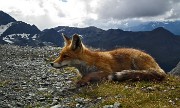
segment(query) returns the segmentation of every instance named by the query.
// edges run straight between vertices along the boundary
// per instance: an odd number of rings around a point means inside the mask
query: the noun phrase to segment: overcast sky
[[[180,0],[0,0],[0,10],[1,10],[9,14],[17,20],[26,22],[30,24],[34,24],[41,30],[58,26],[71,26],[80,27],[95,26],[103,29],[116,28],[123,26],[127,26],[130,24],[135,24],[140,22],[153,21],[180,20]]]

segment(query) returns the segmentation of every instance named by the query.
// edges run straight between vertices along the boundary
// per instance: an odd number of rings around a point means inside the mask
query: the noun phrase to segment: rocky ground
[[[49,63],[58,55],[60,48],[56,47],[44,47],[40,48],[24,47],[8,45],[0,45],[0,108],[92,108],[96,107],[111,108],[118,108],[122,106],[126,108],[132,107],[135,108],[139,107],[152,108],[166,107],[167,108],[179,108],[180,91],[179,78],[178,76],[177,78],[169,76],[166,81],[160,82],[124,82],[120,83],[112,82],[107,82],[100,84],[94,84],[87,87],[77,88],[74,80],[77,80],[77,70],[73,68],[68,68],[60,70],[52,68]],[[178,68],[174,69],[174,70],[178,71]]]
[[[71,72],[71,70],[67,71],[55,69],[50,66],[48,59],[52,56],[57,56],[59,48],[51,47],[36,48],[28,47],[23,47],[7,45],[0,45],[0,62],[1,60],[0,67],[0,108],[4,108],[31,107],[46,107],[59,108],[76,107],[80,108],[85,107],[92,107],[92,105],[98,101],[97,100],[93,100],[77,97],[73,89],[77,90],[72,80],[76,75],[75,73]]]

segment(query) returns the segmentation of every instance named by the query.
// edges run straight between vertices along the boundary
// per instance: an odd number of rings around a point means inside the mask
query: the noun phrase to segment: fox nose
[[[50,61],[50,64],[53,68],[53,64],[55,63],[51,62]]]

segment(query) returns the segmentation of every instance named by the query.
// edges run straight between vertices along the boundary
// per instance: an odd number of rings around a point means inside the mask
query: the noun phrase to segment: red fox
[[[82,86],[87,84],[90,82],[98,80],[107,79],[107,80],[120,81],[130,80],[134,81],[147,80],[149,81],[156,80],[160,81],[164,79],[166,75],[165,73],[156,62],[150,55],[142,51],[136,49],[130,48],[121,48],[110,51],[96,51],[89,49],[83,44],[79,35],[75,34],[71,39],[64,35],[62,35],[64,39],[65,43],[65,44],[61,51],[59,56],[55,61],[51,63],[52,67],[57,68],[63,68],[68,66],[72,66],[77,68],[83,77],[77,83],[78,86]]]

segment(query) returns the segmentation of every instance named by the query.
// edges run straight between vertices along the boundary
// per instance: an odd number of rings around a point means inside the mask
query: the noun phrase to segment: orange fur
[[[148,54],[142,51],[136,49],[128,48],[123,48],[110,51],[94,51],[87,48],[83,45],[79,36],[78,35],[74,35],[72,40],[68,38],[65,35],[64,38],[66,43],[61,52],[59,56],[53,63],[59,64],[63,66],[69,65],[70,64],[67,64],[72,62],[72,60],[76,60],[83,61],[86,65],[90,67],[94,66],[96,67],[98,71],[96,72],[88,72],[88,74],[82,74],[84,75],[82,79],[78,82],[81,85],[85,84],[94,79],[99,79],[106,78],[110,75],[114,74],[118,72],[127,73],[125,74],[116,74],[122,76],[118,78],[122,78],[131,79],[143,79],[143,80],[147,78],[149,80],[153,79],[157,79],[162,76],[163,79],[165,77],[165,73],[159,66],[153,58]],[[139,70],[137,71],[123,71],[125,70]],[[125,76],[127,77],[123,77],[123,75]]]

